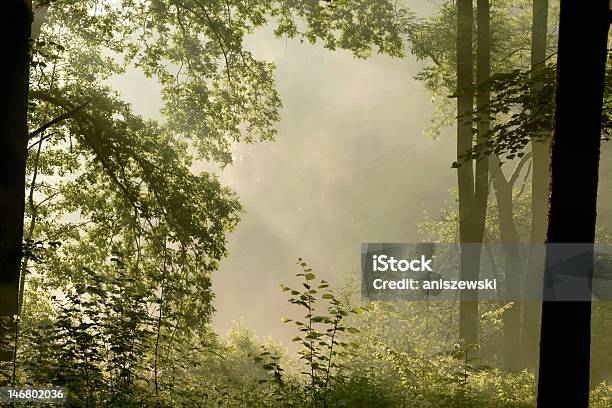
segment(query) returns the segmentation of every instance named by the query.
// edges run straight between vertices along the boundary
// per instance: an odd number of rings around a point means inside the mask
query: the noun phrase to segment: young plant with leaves
[[[324,407],[328,407],[328,393],[334,378],[336,370],[340,366],[336,360],[343,355],[358,347],[358,343],[345,341],[342,334],[358,334],[359,330],[346,324],[347,317],[351,314],[358,314],[366,310],[360,307],[351,309],[346,302],[339,299],[326,280],[320,280],[316,283],[316,276],[304,261],[300,258],[297,262],[303,272],[295,275],[303,279],[302,285],[303,289],[298,290],[282,285],[282,290],[291,294],[288,302],[302,307],[306,313],[303,320],[284,319],[285,324],[291,322],[297,327],[300,334],[291,340],[301,344],[301,349],[298,353],[300,359],[305,363],[308,371],[301,372],[309,378],[310,395],[312,406],[317,407],[320,403]],[[323,302],[325,309],[324,313],[317,312]]]

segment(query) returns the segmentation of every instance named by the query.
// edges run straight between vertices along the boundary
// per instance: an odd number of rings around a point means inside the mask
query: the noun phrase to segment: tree
[[[469,19],[470,23],[465,23],[462,30],[456,33],[462,36],[475,24],[472,15],[464,10],[459,17],[459,7],[468,7],[458,3],[445,2],[437,14],[413,25],[409,33],[411,50],[418,58],[431,60],[433,64],[423,69],[417,77],[433,95],[439,106],[431,128],[435,135],[441,127],[452,125],[451,118],[457,118],[461,134],[458,138],[457,159],[453,166],[458,168],[459,199],[461,240],[467,244],[462,247],[465,254],[462,270],[467,274],[477,272],[482,243],[488,190],[488,160],[478,155],[470,156],[469,152],[478,146],[487,144],[492,132],[491,125],[495,127],[500,115],[494,111],[489,112],[488,96],[491,91],[488,85],[491,70],[496,75],[505,72],[511,67],[523,67],[525,50],[529,49],[529,43],[518,33],[527,20],[522,5],[517,6],[518,13],[509,13],[507,8],[516,6],[516,2],[477,3],[476,19],[477,69],[477,86],[474,92],[472,82],[463,80],[462,88],[457,82],[460,61],[473,67],[472,53],[466,49],[461,52],[457,41],[451,42],[450,27],[461,27],[460,19]],[[491,179],[498,184],[496,192],[507,191],[511,200],[512,188],[501,188],[502,174],[493,162]],[[458,99],[457,108],[471,110],[462,112],[453,110],[446,97],[450,91]],[[504,212],[504,217],[499,217],[500,221],[512,213],[512,208],[503,207],[506,201],[501,200],[498,207]],[[474,306],[464,302],[464,311],[477,317]],[[473,139],[472,121],[476,117],[477,136]],[[463,47],[471,47],[472,42],[462,38]],[[478,102],[474,109],[473,100],[473,92],[477,93]],[[463,328],[471,319],[463,319]],[[469,75],[468,69],[464,67],[462,73]],[[472,340],[477,332],[472,327]],[[469,83],[469,89],[461,89]]]
[[[0,339],[2,346],[0,350],[0,360],[12,360],[12,353],[5,343],[13,325],[13,318],[17,313],[17,292],[22,252],[23,220],[25,201],[25,179],[27,135],[27,112],[29,44],[31,17],[31,2],[20,0],[11,0],[4,3],[2,10],[1,34],[4,58],[0,72],[0,140],[0,189],[0,300]]]
[[[476,160],[475,174],[472,160],[457,165],[459,204],[459,229],[461,246],[461,280],[478,280],[481,249],[484,233],[484,226],[488,193],[488,159]],[[472,1],[457,1],[457,154],[459,162],[465,153],[471,149],[474,141],[472,135],[474,99],[473,91],[472,54],[472,32],[473,18]],[[488,80],[490,68],[489,11],[488,1],[479,1],[477,12],[478,63],[477,72],[477,83],[483,83]],[[460,337],[470,344],[478,342],[478,310],[477,293],[470,291],[461,291],[459,332]],[[479,142],[488,134],[488,116],[479,118],[477,131]],[[489,97],[487,90],[478,93],[478,106],[487,106]]]
[[[511,175],[507,179],[502,169],[502,165],[498,156],[494,155],[491,158],[491,178],[497,204],[497,214],[499,226],[499,235],[504,255],[504,263],[505,279],[504,292],[506,301],[512,301],[512,306],[503,314],[503,356],[504,368],[509,371],[516,371],[518,367],[518,350],[516,346],[520,339],[520,303],[518,303],[518,296],[520,289],[519,277],[516,272],[519,266],[519,243],[520,239],[516,224],[513,192],[521,171],[531,155],[526,155],[520,160]]]
[[[31,262],[24,265],[21,283],[27,295],[26,275],[38,293],[65,292],[95,286],[94,276],[105,276],[120,263],[127,278],[139,280],[149,292],[147,309],[156,315],[157,340],[152,365],[159,362],[170,366],[179,344],[192,342],[196,332],[204,336],[213,309],[210,275],[226,252],[226,233],[238,223],[241,209],[236,195],[208,171],[193,172],[196,161],[220,167],[232,164],[231,143],[273,139],[281,102],[274,86],[273,63],[255,58],[243,45],[244,37],[266,24],[275,24],[275,35],[322,43],[329,49],[346,48],[362,59],[374,50],[395,56],[402,55],[401,35],[410,16],[391,2],[351,1],[330,5],[325,2],[255,2],[210,0],[85,2],[39,0],[36,4],[35,30],[41,32],[32,44],[29,126],[35,130],[25,137],[30,157],[24,170],[29,201],[25,209],[28,242],[33,244]],[[130,66],[157,80],[162,88],[163,122],[144,120],[105,83],[109,77],[123,73]],[[28,296],[24,296],[24,309],[27,313]],[[168,382],[161,381],[162,394]]]
[[[473,85],[472,62],[472,0],[457,0],[457,63],[456,67],[458,96],[457,101],[457,155],[461,154],[472,147],[472,124],[473,94],[471,89]],[[473,237],[469,234],[472,206],[474,195],[473,165],[471,161],[457,167],[459,200],[459,223],[460,243],[465,244],[471,242]],[[466,300],[474,295],[463,290],[461,294],[459,332],[459,336],[469,343],[477,343],[478,305],[476,300]],[[463,245],[461,255],[461,279],[473,279],[476,266],[473,265],[475,256],[470,257],[467,250],[469,246]]]
[[[547,205],[549,177],[549,156],[550,140],[548,136],[553,129],[547,128],[534,129],[534,136],[531,141],[532,163],[532,194],[530,244],[542,244],[545,240],[547,217]],[[532,93],[535,95],[542,91],[543,85],[540,74],[545,67],[547,38],[548,16],[548,0],[533,0],[531,63],[532,78],[536,80],[532,83]],[[524,305],[523,316],[523,326],[521,336],[521,360],[524,367],[534,368],[537,360],[537,344],[541,308],[537,302],[529,302]],[[538,249],[542,247],[532,245],[529,253],[527,279],[528,291],[532,293],[541,290],[541,285],[537,284],[542,280],[544,266],[543,251]],[[531,113],[537,116],[537,111]]]
[[[548,269],[555,256],[554,243],[580,243],[592,247],[595,235],[597,191],[601,126],[609,20],[609,2],[604,0],[593,1],[587,5],[567,0],[562,0],[560,12],[555,123],[551,152],[551,179],[547,241],[549,245],[547,252],[544,286],[551,284],[554,276]],[[538,407],[554,406],[561,396],[568,407],[587,407],[589,398],[590,322],[591,312],[590,291],[584,288],[584,293],[577,294],[584,300],[575,302],[544,300],[542,307],[542,317],[538,390]],[[580,276],[592,277],[593,261],[592,257],[580,265]]]

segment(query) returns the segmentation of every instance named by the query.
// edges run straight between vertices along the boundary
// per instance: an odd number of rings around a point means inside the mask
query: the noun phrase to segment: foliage
[[[26,353],[27,383],[34,385],[60,386],[68,390],[68,403],[74,406],[128,406],[138,401],[145,401],[149,398],[142,375],[145,362],[145,352],[151,337],[151,323],[146,308],[147,291],[143,285],[120,268],[105,276],[93,275],[91,286],[75,282],[60,298],[53,296],[53,319],[42,321],[25,332],[25,338],[29,341]]]
[[[601,408],[609,406],[612,404],[612,386],[605,382],[603,382],[595,388],[591,393],[589,403],[590,408]]]
[[[525,70],[516,69],[511,72],[493,74],[487,82],[474,89],[487,89],[492,95],[490,103],[485,107],[494,121],[485,143],[477,144],[463,156],[463,160],[476,159],[485,156],[494,155],[503,156],[509,160],[525,155],[526,144],[531,141],[544,141],[551,138],[554,120],[554,102],[556,87],[556,63],[546,63],[535,71],[529,69]],[[611,139],[612,85],[612,68],[608,64],[605,87],[602,121],[602,139],[607,140]],[[482,114],[483,108],[473,110],[473,114],[477,117]]]
[[[359,347],[357,343],[343,341],[342,336],[345,333],[355,334],[360,332],[357,328],[346,326],[345,321],[349,314],[358,314],[364,312],[363,308],[350,309],[347,304],[338,298],[327,281],[321,280],[315,285],[316,276],[304,261],[300,258],[298,263],[304,272],[295,275],[303,278],[303,290],[296,290],[282,285],[282,290],[291,294],[289,302],[304,308],[306,312],[304,321],[288,319],[283,319],[286,323],[293,322],[301,335],[294,337],[292,341],[301,343],[301,349],[298,353],[299,358],[303,361],[308,370],[300,372],[309,378],[309,393],[313,407],[317,407],[320,401],[324,407],[328,406],[327,394],[334,380],[335,372],[340,367],[336,360],[351,350]],[[317,312],[317,305],[322,302],[327,302],[327,312],[323,314]]]
[[[482,345],[465,345],[456,341],[457,306],[453,303],[396,304],[380,302],[354,308],[300,260],[302,289],[282,288],[290,294],[290,302],[306,311],[302,319],[286,319],[296,327],[295,343],[300,346],[296,356],[269,339],[262,340],[241,324],[221,338],[211,328],[212,304],[211,275],[227,252],[225,235],[237,225],[242,210],[236,195],[207,170],[232,164],[232,144],[274,139],[281,103],[274,85],[274,62],[259,59],[243,46],[246,37],[265,25],[273,25],[276,36],[323,44],[327,49],[345,49],[363,59],[375,51],[401,57],[406,35],[414,56],[435,62],[417,76],[438,99],[448,101],[446,94],[454,91],[454,8],[448,1],[436,15],[421,21],[392,1],[347,0],[317,1],[159,0],[39,0],[34,11],[45,14],[41,35],[32,41],[26,220],[24,272],[27,284],[20,319],[15,378],[16,385],[60,385],[68,391],[68,406],[103,407],[153,406],[252,407],[468,407],[534,407],[534,379],[532,373],[505,374],[494,368],[499,358],[500,318],[509,305],[483,304]],[[526,2],[503,1],[493,5],[495,75],[487,85],[493,93],[492,110],[497,120],[490,136],[496,153],[520,151],[524,139],[511,136],[549,125],[552,65],[544,70],[542,95],[528,93],[533,78],[526,69],[525,56],[529,39]],[[163,107],[159,120],[144,119],[107,84],[109,79],[134,67],[160,84]],[[446,243],[454,241],[456,213],[451,208],[442,222],[426,225],[427,233]],[[521,236],[525,236],[529,195],[515,190],[514,202]],[[604,382],[592,391],[592,406],[609,407],[612,388]],[[609,322],[609,307],[597,304],[593,321]],[[545,110],[536,125],[529,113],[539,105]],[[487,221],[487,233],[495,241],[497,222]],[[439,104],[447,119],[453,115],[448,103]],[[13,376],[3,365],[2,381]],[[596,328],[593,337],[607,347]],[[508,74],[508,64],[521,69]]]
[[[417,59],[429,63],[415,76],[432,95],[432,101],[436,109],[428,133],[433,136],[438,136],[441,130],[451,125],[456,116],[456,110],[447,95],[456,94],[456,11],[455,2],[445,0],[435,13],[412,23],[408,35],[410,51]],[[512,1],[504,0],[491,2],[490,7],[491,23],[491,70],[492,74],[509,72],[514,69],[526,70],[529,66],[531,41],[531,1]],[[555,46],[555,36],[551,35],[549,47],[552,51]],[[478,49],[477,36],[473,35],[473,50]],[[551,25],[555,23],[555,11],[550,11]],[[473,32],[476,33],[476,24],[477,20],[475,14]],[[556,7],[556,2],[550,2],[551,8]]]
[[[31,298],[23,331],[28,340],[23,351],[29,364],[18,373],[22,384],[60,384],[68,390],[70,406],[134,406],[273,407],[327,406],[332,407],[496,407],[519,408],[534,407],[535,381],[532,373],[505,374],[497,368],[489,346],[500,336],[499,317],[503,310],[494,305],[483,312],[483,348],[456,342],[457,305],[452,303],[377,302],[351,309],[328,283],[319,281],[307,265],[301,261],[303,289],[294,294],[289,288],[290,301],[306,311],[304,321],[286,320],[294,325],[301,346],[295,356],[269,339],[261,340],[242,323],[237,323],[224,338],[203,330],[194,336],[179,336],[179,346],[163,338],[164,352],[158,364],[161,379],[158,397],[152,393],[152,345],[156,339],[156,315],[147,312],[145,299],[154,295],[120,263],[113,260],[114,268],[101,275],[92,274],[92,286],[75,281],[50,306],[39,291],[40,299]],[[592,407],[606,407],[611,395],[610,387],[604,383],[593,389]],[[316,405],[313,396],[313,369],[315,373]],[[33,277],[33,286],[42,278]],[[335,326],[337,337],[330,337]]]
[[[32,131],[28,167],[30,201],[27,209],[28,239],[45,241],[49,238],[65,244],[44,273],[55,274],[61,269],[79,273],[80,267],[103,268],[114,247],[121,247],[122,258],[133,264],[161,265],[164,249],[171,245],[191,267],[178,269],[189,279],[174,278],[204,291],[201,316],[210,315],[208,276],[225,254],[225,234],[237,224],[241,208],[234,193],[220,184],[216,176],[206,171],[194,171],[205,161],[222,167],[231,163],[231,143],[243,141],[268,140],[274,137],[280,102],[274,86],[272,63],[258,60],[243,46],[244,38],[266,24],[276,23],[276,35],[321,40],[328,49],[345,48],[364,58],[373,46],[380,52],[401,56],[401,33],[409,14],[388,2],[337,1],[332,5],[315,2],[170,1],[87,1],[56,0],[35,2],[34,10],[43,27],[32,45],[29,127]],[[161,84],[163,105],[161,122],[143,119],[106,84],[109,78],[124,73],[128,67],[135,67]],[[60,264],[71,258],[81,263],[78,267],[63,268]],[[160,277],[149,279],[160,290]],[[167,295],[166,301],[178,303],[179,299]],[[190,291],[186,285],[176,291]]]
[[[159,402],[177,397],[172,382],[195,363],[180,351],[200,352],[209,346],[209,321],[213,311],[210,276],[226,253],[226,234],[238,224],[241,208],[236,195],[207,170],[232,164],[232,144],[274,139],[281,103],[274,85],[273,62],[257,59],[243,44],[246,37],[265,25],[275,25],[275,35],[321,42],[329,49],[346,48],[359,57],[367,57],[372,50],[396,56],[402,56],[401,34],[411,14],[388,1],[375,2],[357,1],[317,2],[184,0],[110,1],[34,0],[35,25],[40,23],[31,47],[28,160],[27,164],[26,253],[22,273],[26,283],[16,364],[17,382],[31,380],[24,371],[36,360],[53,359],[67,363],[48,376],[68,375],[63,381],[80,399],[117,404],[137,398],[133,393],[110,398],[104,389],[112,380],[117,392],[135,392],[134,369],[146,380],[140,384]],[[159,120],[143,119],[107,82],[128,69],[136,69],[159,84],[163,106]],[[99,356],[102,345],[114,352],[107,335],[120,341],[131,335],[133,341],[139,341],[138,362],[120,357],[127,368],[114,367],[115,360]],[[144,325],[142,339],[126,327],[114,327],[108,313],[122,313],[124,305],[103,302],[98,291],[114,298],[137,296],[128,308],[139,316],[126,315],[116,322]],[[61,336],[81,346],[61,351]],[[92,375],[93,384],[81,384],[83,368]],[[53,251],[28,244],[45,242],[57,248]],[[58,301],[49,305],[41,294],[55,294]],[[126,284],[116,274],[120,272],[138,285]],[[2,367],[3,378],[11,377],[11,367]],[[33,337],[38,327],[45,340]],[[119,387],[123,375],[131,381]],[[43,349],[47,339],[52,349]],[[87,320],[78,320],[87,311]]]
[[[496,155],[511,160],[516,157],[522,157],[530,140],[540,141],[549,139],[552,132],[554,98],[556,87],[556,31],[558,11],[558,2],[549,2],[549,32],[547,42],[547,61],[534,71],[530,66],[531,34],[531,1],[512,2],[498,1],[491,3],[491,77],[486,83],[478,84],[467,90],[457,90],[455,82],[456,72],[455,38],[456,10],[454,2],[444,2],[436,13],[424,19],[414,21],[410,26],[409,32],[410,50],[420,60],[430,62],[415,76],[431,94],[436,110],[432,118],[432,125],[426,132],[436,137],[443,128],[452,125],[456,115],[455,107],[447,97],[453,98],[462,92],[476,92],[486,90],[491,93],[491,101],[487,106],[475,107],[470,114],[477,118],[487,111],[492,124],[485,143],[477,144],[452,165],[457,168],[463,161],[490,155]],[[604,140],[610,139],[610,128],[612,106],[610,100],[612,82],[608,63],[602,124]],[[477,35],[473,35],[473,50],[478,48]],[[473,32],[476,33],[477,20],[475,15]]]
[[[458,211],[454,202],[446,205],[438,211],[438,215],[425,212],[424,216],[425,220],[418,225],[418,231],[421,238],[424,242],[458,243]],[[527,242],[529,238],[531,202],[531,193],[524,179],[521,187],[514,188],[512,192],[514,221],[519,237],[520,242]],[[497,206],[497,202],[492,194],[488,199],[485,229],[485,237],[486,243],[494,243],[501,242],[500,236]],[[456,201],[456,191],[451,191],[450,194],[454,201]]]

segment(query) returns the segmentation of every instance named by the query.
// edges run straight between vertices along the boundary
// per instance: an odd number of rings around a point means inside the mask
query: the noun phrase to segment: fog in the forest
[[[277,1],[253,3],[208,0],[55,2],[33,0],[31,9],[20,3],[6,8],[7,38],[4,103],[4,185],[0,182],[4,266],[0,288],[0,400],[93,407],[153,406],[160,407],[430,407],[517,408],[553,406],[561,391],[568,407],[612,408],[612,72],[607,1],[586,6],[555,0],[490,1],[456,0]]]
[[[214,322],[220,333],[225,333],[234,321],[242,319],[261,336],[270,336],[287,344],[293,335],[291,327],[280,324],[281,317],[292,314],[285,294],[279,290],[279,283],[292,284],[299,268],[295,263],[298,257],[303,257],[320,277],[341,285],[350,276],[358,276],[360,242],[409,242],[418,240],[417,223],[423,221],[425,211],[435,212],[452,200],[449,190],[456,184],[456,173],[450,166],[455,154],[454,132],[450,128],[435,141],[424,135],[433,107],[428,94],[414,77],[421,65],[410,55],[402,60],[379,55],[367,60],[357,60],[349,52],[324,50],[321,46],[274,38],[270,30],[262,30],[250,38],[247,47],[258,57],[277,63],[276,81],[283,103],[276,141],[234,146],[235,163],[221,172],[221,179],[238,193],[245,212],[236,230],[229,234],[229,254],[213,277],[213,287],[216,297]],[[134,70],[110,81],[134,105],[135,111],[149,117],[159,117],[159,87]],[[608,182],[610,147],[603,144],[601,183]],[[600,199],[600,220],[607,223],[610,201]]]
[[[242,223],[230,237],[230,257],[224,261],[214,280],[217,312],[216,322],[222,333],[233,320],[241,316],[262,335],[267,334],[288,341],[292,334],[281,335],[282,327],[279,323],[289,305],[278,284],[293,282],[292,276],[300,270],[295,264],[298,257],[303,257],[319,276],[339,283],[360,266],[360,242],[409,242],[418,239],[416,227],[426,209],[436,208],[447,199],[456,176],[450,167],[455,143],[450,135],[433,141],[422,134],[428,124],[431,106],[428,95],[413,78],[419,67],[412,57],[402,61],[380,56],[366,61],[354,59],[348,52],[332,52],[295,42],[273,41],[262,35],[253,47],[261,55],[278,62],[277,83],[284,104],[277,142],[239,147],[235,165],[225,171],[222,177],[239,193],[246,210]]]
[[[292,283],[294,274],[298,272],[297,257],[303,257],[320,277],[341,283],[359,267],[361,242],[409,242],[418,239],[417,228],[425,210],[434,210],[451,197],[448,192],[455,182],[455,173],[450,167],[455,152],[452,132],[434,140],[423,135],[432,109],[428,94],[414,78],[420,66],[412,56],[402,60],[379,56],[366,60],[355,59],[349,52],[324,50],[321,46],[274,38],[269,30],[262,30],[250,39],[248,46],[257,56],[277,62],[276,83],[284,105],[276,141],[235,146],[235,163],[222,172],[222,180],[239,194],[245,212],[239,225],[229,236],[229,254],[213,277],[216,313],[214,323],[223,334],[234,321],[242,318],[262,336],[270,335],[279,340],[289,341],[289,326],[286,333],[279,319],[286,315],[290,306],[278,287],[280,283]],[[136,111],[150,117],[158,116],[159,103],[158,88],[134,70],[111,81],[134,106]]]

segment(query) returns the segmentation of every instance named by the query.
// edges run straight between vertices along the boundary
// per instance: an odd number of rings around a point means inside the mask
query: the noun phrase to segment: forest
[[[459,408],[612,408],[612,215],[612,81],[608,34],[612,14],[609,0],[95,0],[3,0],[0,18],[4,56],[0,69],[0,406],[132,407]],[[418,270],[439,286],[423,298],[377,295],[367,283],[370,265],[398,279]],[[408,246],[417,252],[412,263],[401,260]],[[451,285],[451,276],[480,285]],[[444,267],[440,261],[442,250],[454,251]],[[454,295],[437,295],[455,286]],[[488,297],[473,288],[493,290]]]

